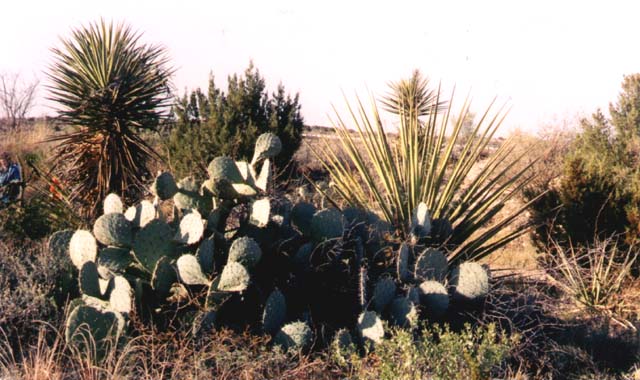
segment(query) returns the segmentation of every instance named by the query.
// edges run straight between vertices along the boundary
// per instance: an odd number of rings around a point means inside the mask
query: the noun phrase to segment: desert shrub
[[[227,155],[240,160],[250,160],[256,138],[264,132],[272,132],[282,140],[282,153],[274,160],[279,170],[291,163],[291,159],[301,143],[304,124],[298,94],[292,97],[285,92],[285,87],[281,83],[273,94],[268,94],[265,81],[258,70],[251,63],[243,75],[228,76],[228,85],[226,93],[217,87],[212,76],[209,81],[206,95],[199,88],[179,100],[174,108],[177,116],[176,124],[171,134],[168,148],[170,162],[174,172],[180,178],[186,175],[204,176],[207,164],[216,156]]]
[[[56,301],[56,297],[63,278],[68,270],[68,259],[64,257],[54,257],[45,247],[43,243],[30,241],[22,242],[9,241],[5,239],[0,248],[0,330],[9,337],[10,343],[16,343],[19,336],[23,343],[28,343],[31,336],[36,331],[35,321],[55,321],[61,303]]]
[[[637,113],[637,105],[630,105],[629,98],[637,95],[637,90],[640,86],[639,75],[626,76],[617,104],[610,105],[611,119],[607,119],[599,109],[591,118],[581,119],[581,131],[571,144],[562,164],[562,174],[558,180],[547,185],[548,193],[532,204],[532,217],[540,226],[537,231],[538,240],[545,249],[554,248],[552,242],[560,242],[566,248],[570,244],[585,245],[614,234],[625,234],[628,244],[637,238],[640,230],[640,214],[638,206],[640,199],[640,176],[637,144],[639,137],[633,116]]]
[[[493,324],[486,327],[472,327],[468,324],[459,332],[452,331],[449,327],[434,325],[422,328],[416,340],[412,333],[406,330],[395,330],[390,338],[375,346],[375,350],[362,357],[352,351],[334,351],[334,360],[348,368],[352,379],[411,380],[428,379],[488,379],[496,374],[517,342],[517,337],[509,337],[499,334]]]

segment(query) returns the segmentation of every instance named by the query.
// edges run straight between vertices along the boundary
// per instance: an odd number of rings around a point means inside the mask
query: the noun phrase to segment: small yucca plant
[[[158,154],[138,135],[141,130],[155,130],[170,102],[168,80],[172,72],[167,66],[168,59],[163,48],[139,43],[140,35],[127,26],[102,21],[73,31],[71,39],[62,39],[62,47],[51,49],[56,57],[48,73],[50,80],[50,99],[58,103],[59,119],[70,127],[65,133],[50,140],[59,142],[54,160],[65,181],[71,185],[70,193],[72,200],[78,200],[87,206],[90,215],[95,215],[101,200],[110,192],[126,195],[135,196],[141,191],[144,180],[150,177],[147,162]]]
[[[484,257],[526,232],[523,224],[500,235],[526,208],[527,204],[495,221],[500,210],[532,179],[528,171],[531,165],[519,164],[523,155],[513,158],[514,145],[508,141],[501,145],[480,167],[476,165],[489,146],[506,113],[501,109],[493,114],[490,105],[481,116],[469,136],[464,136],[464,143],[460,143],[465,117],[469,111],[469,101],[465,102],[453,128],[448,131],[453,95],[447,103],[442,102],[440,89],[430,90],[425,79],[414,73],[413,79],[391,84],[392,93],[382,102],[386,109],[398,115],[398,137],[386,133],[375,99],[372,103],[372,113],[368,114],[359,98],[355,109],[347,103],[351,119],[349,124],[338,114],[333,127],[338,137],[340,149],[326,142],[315,153],[331,176],[333,187],[340,198],[353,206],[375,210],[396,228],[403,239],[410,234],[413,212],[420,203],[425,203],[432,218],[447,222],[454,230],[447,242],[449,263]]]

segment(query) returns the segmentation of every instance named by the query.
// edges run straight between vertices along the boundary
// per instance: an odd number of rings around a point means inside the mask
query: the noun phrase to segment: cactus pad
[[[221,156],[213,159],[209,164],[207,170],[210,178],[215,180],[218,179],[223,179],[231,183],[243,183],[244,179],[241,174],[234,160],[229,157],[225,156]]]
[[[429,248],[422,252],[416,261],[415,268],[415,278],[422,280],[432,280],[441,282],[445,281],[448,270],[448,263],[446,258],[442,251],[431,248]]]
[[[229,250],[228,262],[236,262],[242,264],[249,269],[253,268],[260,260],[262,256],[262,251],[256,241],[249,237],[241,237],[233,241]]]
[[[419,238],[425,237],[430,234],[431,230],[431,220],[427,206],[425,203],[422,202],[414,209],[412,217],[411,233],[415,236]]]
[[[417,308],[413,302],[405,297],[398,297],[391,302],[390,313],[391,318],[391,322],[395,325],[401,327],[415,327],[418,321],[419,313]]]
[[[303,350],[307,348],[311,345],[313,337],[312,331],[306,322],[296,321],[285,325],[279,330],[274,339],[274,344],[281,347],[286,351],[292,350],[295,351]]]
[[[343,328],[336,331],[333,340],[333,346],[337,349],[341,351],[348,350],[352,346],[353,342],[352,336],[348,329]]]
[[[205,274],[210,274],[213,272],[214,268],[215,241],[213,236],[209,237],[209,238],[202,240],[196,252],[196,256],[200,265],[200,266]]]
[[[378,280],[375,286],[373,293],[373,307],[378,313],[382,313],[395,297],[396,288],[396,284],[391,278],[385,277]]]
[[[154,270],[157,261],[162,257],[172,255],[175,247],[171,239],[173,232],[169,225],[165,222],[156,219],[144,226],[136,235],[133,246],[133,253],[137,260],[150,272]]]
[[[251,165],[248,162],[244,161],[243,161],[236,162],[236,165],[245,183],[251,186],[255,186],[255,178],[256,176],[255,171]]]
[[[48,248],[52,255],[58,259],[63,258],[69,257],[69,245],[72,237],[75,231],[68,229],[55,232],[50,237],[48,243]]]
[[[276,156],[280,153],[282,149],[282,145],[281,141],[275,134],[271,133],[262,133],[258,138],[255,143],[254,154],[251,163],[253,165],[257,162],[263,159],[267,158],[271,158]]]
[[[342,237],[345,226],[345,220],[342,214],[336,209],[331,208],[321,210],[315,213],[312,218],[310,228],[312,238],[317,241],[320,241]]]
[[[269,159],[265,159],[263,163],[262,167],[257,178],[255,182],[255,186],[259,189],[263,191],[267,191],[270,183],[271,183],[272,179],[271,163]]]
[[[357,327],[358,331],[360,335],[365,341],[368,340],[377,343],[381,342],[384,337],[384,327],[382,321],[376,313],[372,311],[365,311],[358,316]]]
[[[153,183],[151,188],[151,192],[161,200],[167,200],[173,197],[178,191],[178,187],[172,174],[168,172],[163,172],[156,177]]]
[[[107,247],[100,250],[98,255],[97,262],[99,266],[106,268],[112,272],[117,273],[121,273],[133,262],[133,258],[130,253],[128,249],[116,247]]]
[[[458,300],[467,301],[475,303],[483,301],[489,292],[489,276],[487,270],[479,264],[474,262],[465,262],[454,268],[451,274],[451,284],[453,288],[453,297]]]
[[[119,312],[123,314],[130,314],[132,307],[132,300],[133,292],[131,287],[128,281],[124,277],[120,276],[116,276],[111,279],[111,291],[109,297],[109,302],[112,309]]]
[[[182,256],[176,261],[176,265],[178,270],[178,274],[182,282],[188,285],[208,285],[209,281],[205,274],[203,273],[197,258],[193,255],[187,254]]]
[[[116,213],[123,213],[123,203],[119,196],[113,193],[109,193],[105,198],[103,202],[103,214]]]
[[[128,247],[131,246],[133,235],[131,223],[127,220],[123,214],[119,213],[112,213],[108,214],[105,214],[99,217],[94,224],[93,233],[96,239],[101,243],[105,245],[124,247]]]
[[[409,277],[410,273],[409,272],[409,262],[410,254],[409,247],[406,243],[402,243],[397,254],[396,261],[396,268],[397,276],[398,280],[402,282],[406,281]]]
[[[303,269],[307,270],[311,268],[311,256],[315,246],[311,243],[307,243],[300,246],[300,247],[294,256],[292,260],[294,264]]]
[[[95,261],[97,254],[97,242],[91,232],[84,230],[76,230],[72,236],[69,243],[69,253],[72,262],[79,270],[86,261]]]
[[[313,217],[317,210],[312,204],[305,202],[299,202],[292,207],[291,214],[291,222],[294,228],[304,236],[310,236],[311,232],[311,222]]]
[[[181,219],[179,227],[179,231],[176,233],[175,240],[183,244],[191,245],[196,243],[200,241],[204,233],[204,223],[200,214],[200,213],[195,210],[194,209],[191,213],[187,214]]]
[[[85,305],[79,305],[70,313],[66,321],[65,338],[68,343],[79,349],[87,349],[88,342],[95,342],[96,348],[99,352],[103,352],[110,340],[117,340],[122,334],[124,330],[125,321],[121,314],[114,310],[102,309],[96,307]]]
[[[138,205],[129,207],[126,211],[125,214],[126,219],[130,221],[134,227],[139,228],[143,227],[147,224],[152,220],[156,218],[156,209],[154,205],[150,202],[146,200],[142,200]]]
[[[444,315],[449,305],[449,296],[446,288],[440,283],[436,281],[425,281],[418,286],[419,298],[424,314],[431,317],[438,318]]]
[[[79,272],[79,288],[82,293],[89,296],[98,298],[102,298],[102,292],[100,287],[98,270],[95,262],[91,261],[86,261],[82,266]]]
[[[276,289],[271,292],[265,303],[262,319],[263,329],[266,334],[274,334],[281,328],[285,321],[287,310],[285,296],[278,290]]]
[[[183,211],[197,210],[203,214],[208,214],[213,207],[212,198],[203,196],[200,192],[200,187],[194,177],[186,177],[179,181],[178,186],[178,190],[173,197],[174,205],[179,209]]]
[[[172,286],[177,280],[177,274],[168,257],[161,257],[157,262],[152,276],[151,285],[160,299],[165,299],[169,296]]]
[[[269,198],[264,198],[255,201],[251,204],[251,208],[250,215],[249,219],[250,223],[258,227],[263,228],[267,226],[270,220],[271,212],[271,204]]]
[[[221,274],[217,289],[222,291],[231,292],[241,292],[247,289],[250,283],[250,275],[246,268],[241,264],[237,262],[228,262],[225,266]]]

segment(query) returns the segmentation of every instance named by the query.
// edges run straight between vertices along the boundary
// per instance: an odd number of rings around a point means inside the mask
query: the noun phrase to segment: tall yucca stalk
[[[141,191],[143,182],[149,175],[147,164],[151,158],[157,157],[157,153],[138,135],[141,130],[155,130],[170,100],[168,82],[172,69],[167,67],[168,59],[163,48],[139,43],[140,34],[132,31],[127,25],[99,22],[73,31],[71,39],[62,39],[62,47],[51,49],[56,57],[48,73],[50,80],[50,99],[58,103],[59,119],[73,129],[50,140],[59,142],[54,160],[64,180],[70,187],[70,195],[73,200],[79,200],[87,206],[90,216],[96,213],[100,200],[110,192],[131,196],[135,196]]]
[[[506,114],[504,107],[492,113],[493,102],[486,110],[463,145],[459,141],[465,116],[469,111],[469,100],[465,102],[451,131],[447,133],[453,97],[446,103],[450,106],[444,109],[440,89],[433,91],[428,98],[429,111],[425,103],[402,107],[403,85],[395,87],[397,95],[395,102],[388,99],[383,103],[398,115],[399,125],[397,137],[386,133],[375,100],[372,100],[372,113],[368,114],[359,98],[355,109],[347,102],[351,122],[349,125],[339,114],[333,124],[343,155],[326,140],[316,154],[330,175],[337,194],[350,205],[375,210],[396,228],[402,237],[409,237],[413,210],[422,202],[426,203],[432,218],[446,220],[452,224],[453,234],[447,242],[450,262],[483,257],[521,235],[526,229],[521,225],[506,232],[506,228],[525,210],[527,204],[495,221],[498,214],[509,200],[515,196],[532,178],[527,172],[532,164],[518,165],[524,155],[513,157],[515,145],[509,141],[505,142],[480,166],[476,165],[488,147]],[[412,99],[425,99],[423,94]],[[422,86],[420,91],[428,91],[426,86]],[[420,115],[427,115],[422,121]]]

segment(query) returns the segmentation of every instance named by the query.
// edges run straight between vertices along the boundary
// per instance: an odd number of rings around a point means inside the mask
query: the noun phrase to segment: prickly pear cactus
[[[282,144],[279,138],[275,134],[271,133],[263,133],[257,138],[254,150],[254,154],[251,163],[253,165],[263,159],[272,158],[278,155],[282,150]]]
[[[86,261],[95,261],[98,249],[96,240],[90,231],[83,230],[77,230],[72,236],[69,242],[69,253],[72,262],[79,270]]]
[[[256,241],[249,237],[241,237],[235,240],[234,240],[229,250],[229,255],[228,262],[236,262],[241,264],[250,269],[256,266],[262,257],[262,252],[260,247],[256,242]]]
[[[442,282],[446,279],[448,268],[448,263],[446,258],[442,251],[431,248],[428,248],[419,255],[416,261],[414,274],[416,279],[423,280],[432,280]]]
[[[303,350],[307,348],[312,344],[313,334],[307,323],[302,321],[298,321],[287,324],[279,330],[274,339],[274,344],[281,347],[286,351],[292,350],[297,351]]]
[[[233,292],[241,292],[247,289],[251,281],[250,275],[246,268],[240,263],[231,261],[227,263],[222,272],[219,279],[218,289],[222,291]]]
[[[386,277],[381,279],[376,283],[373,293],[373,304],[374,308],[378,313],[382,313],[392,301],[394,299],[396,291],[396,283],[391,279]]]
[[[97,219],[93,227],[93,233],[95,237],[100,243],[108,246],[129,247],[131,246],[133,233],[131,224],[122,213],[109,213],[101,216]]]
[[[365,311],[358,317],[357,326],[358,331],[361,337],[365,341],[371,341],[375,343],[380,343],[384,337],[384,327],[382,321],[379,316],[375,312],[371,311]]]
[[[172,174],[167,172],[163,172],[158,175],[155,179],[153,183],[151,188],[151,192],[161,200],[167,200],[172,198],[178,191],[178,187]]]
[[[123,213],[123,203],[119,196],[113,193],[109,193],[105,198],[103,202],[103,214],[116,213]]]
[[[263,331],[268,334],[274,334],[282,327],[286,319],[286,310],[287,312],[285,297],[277,288],[276,290],[272,291],[266,301],[262,317]]]
[[[446,288],[440,283],[436,281],[425,281],[418,286],[418,293],[419,301],[424,313],[426,317],[440,318],[445,314],[449,306],[449,295]]]
[[[68,343],[83,351],[92,348],[87,345],[94,341],[98,356],[102,356],[111,343],[112,346],[123,334],[125,326],[125,321],[122,315],[115,310],[103,309],[97,307],[86,305],[79,305],[72,310],[67,319],[65,330],[65,338]]]
[[[465,262],[454,268],[451,274],[451,285],[453,289],[453,296],[456,300],[465,301],[474,304],[482,302],[486,297],[489,291],[489,275],[486,269],[480,264],[473,262]]]
[[[330,209],[324,209],[316,212],[311,219],[310,228],[310,233],[314,240],[321,242],[325,240],[334,239],[342,237],[345,227],[345,220],[342,214],[337,210],[332,208]]]

